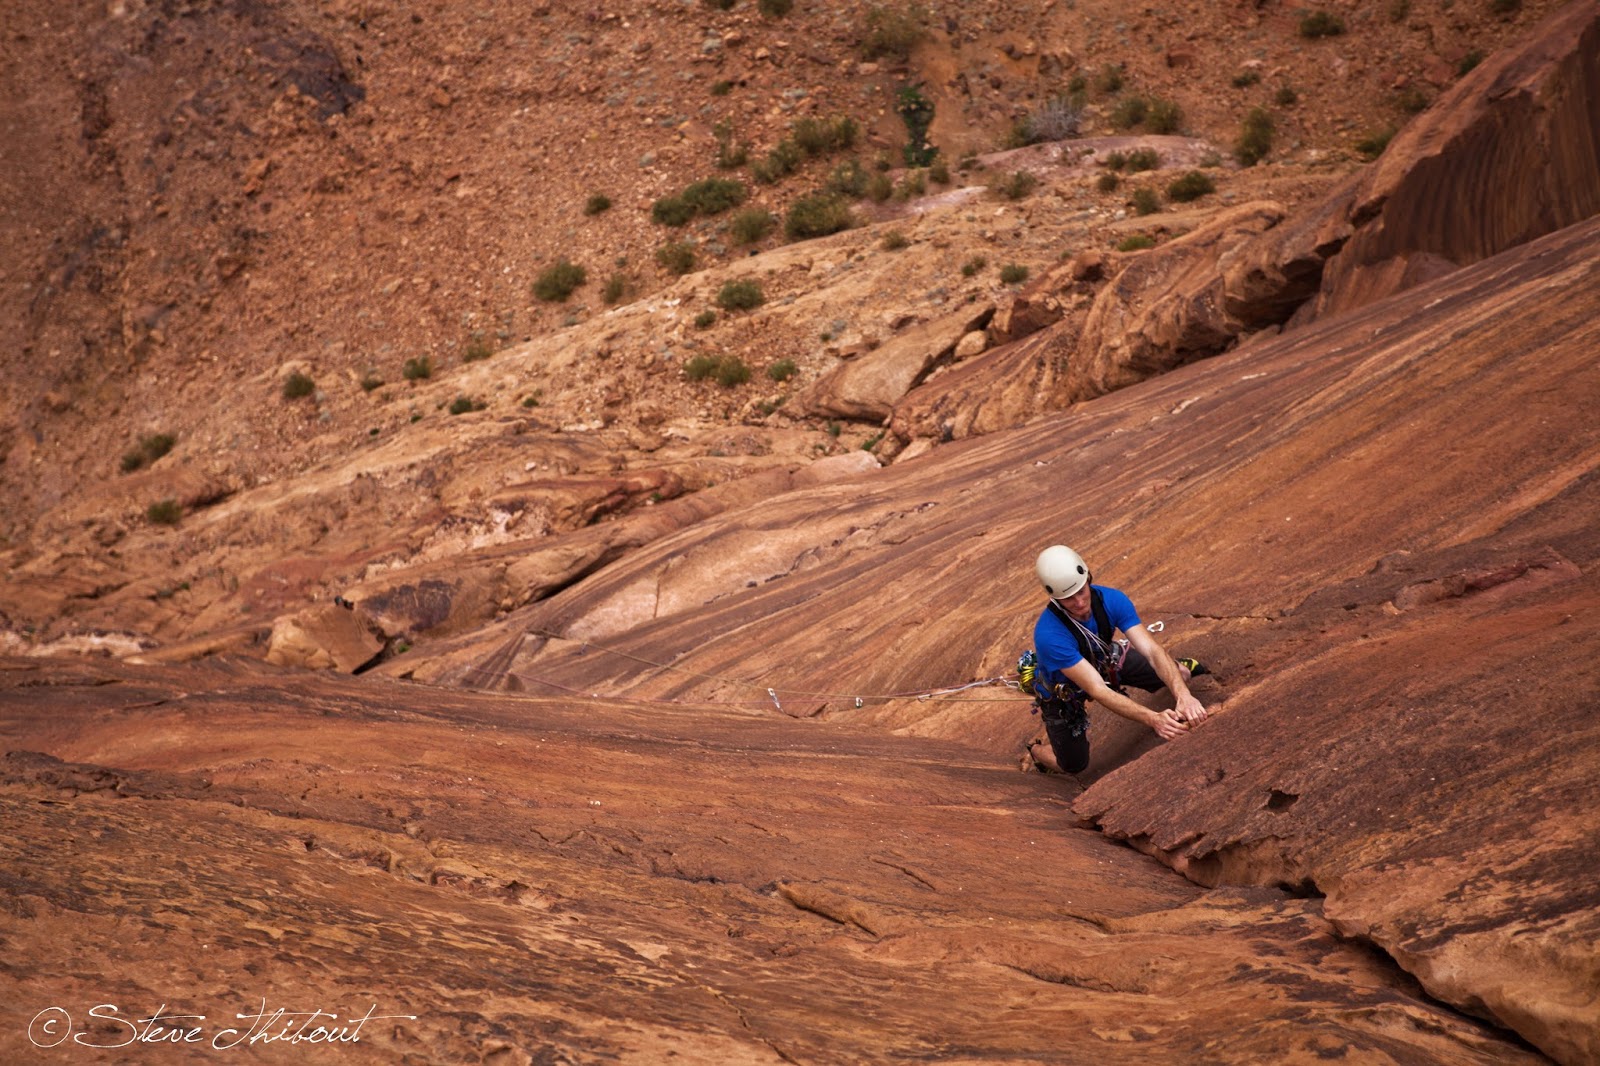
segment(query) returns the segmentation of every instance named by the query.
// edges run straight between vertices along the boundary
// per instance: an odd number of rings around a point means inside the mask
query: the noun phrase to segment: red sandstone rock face
[[[530,692],[596,692],[652,699],[713,699],[974,742],[1005,761],[1034,727],[1023,701],[991,687],[924,701],[882,698],[1006,674],[1027,640],[1037,603],[1030,562],[1041,545],[1064,540],[1082,548],[1106,583],[1127,588],[1170,645],[1215,663],[1219,677],[1195,685],[1222,713],[1192,736],[1152,751],[1152,734],[1103,720],[1080,811],[1209,882],[1284,884],[1324,894],[1342,929],[1372,935],[1441,998],[1499,1021],[1563,1062],[1592,1061],[1595,922],[1587,844],[1600,826],[1580,793],[1600,765],[1600,736],[1591,725],[1596,694],[1595,469],[1600,443],[1589,400],[1600,393],[1593,352],[1600,337],[1600,222],[1588,222],[1449,276],[1417,291],[1134,386],[1040,425],[941,450],[939,463],[898,465],[857,483],[777,498],[662,541],[506,622],[475,662],[458,648],[449,667],[415,663],[414,674]],[[1539,859],[1519,858],[1531,834],[1543,841]]]

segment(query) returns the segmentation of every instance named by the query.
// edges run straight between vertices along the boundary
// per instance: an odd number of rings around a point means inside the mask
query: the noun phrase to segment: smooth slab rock
[[[844,363],[796,397],[797,408],[805,413],[865,420],[883,420],[889,416],[895,403],[919,382],[934,366],[951,358],[962,338],[983,327],[994,314],[993,306],[961,312],[912,327],[877,348]]]
[[[1221,713],[1190,736],[1162,745],[1149,731],[1097,714],[1082,814],[1209,884],[1275,884],[1322,896],[1340,927],[1389,951],[1438,997],[1507,1026],[1561,1062],[1593,1061],[1582,1031],[1594,1021],[1595,937],[1592,782],[1600,771],[1600,659],[1593,655],[1600,565],[1600,427],[1587,400],[1600,394],[1600,218],[1435,280],[1415,292],[1190,365],[1013,432],[941,446],[930,459],[889,467],[858,487],[800,491],[666,539],[507,621],[479,650],[475,687],[604,692],[649,701],[701,699],[963,740],[1010,766],[1037,725],[1023,696],[999,686],[960,687],[1011,674],[1040,608],[1031,562],[1042,546],[1064,540],[1085,553],[1101,582],[1126,589],[1169,647],[1213,665],[1195,692]],[[777,538],[791,545],[752,580],[616,627],[616,604],[675,584],[674,568],[708,575],[767,549]],[[506,644],[517,628],[540,639]]]
[[[0,659],[0,860],[3,864],[0,1056],[9,1062],[216,1061],[239,1015],[329,1011],[339,1023],[375,1016],[334,1051],[320,1044],[253,1043],[232,1050],[269,1061],[739,1063],[1038,1060],[1070,1047],[1066,1060],[1135,1065],[1154,1061],[1529,1064],[1540,1058],[1485,1025],[1425,999],[1408,977],[1362,946],[1340,940],[1315,902],[1270,889],[1204,891],[1133,851],[1076,826],[1060,781],[1008,772],[967,747],[712,707],[477,694],[220,662],[159,668]],[[31,1035],[113,1043],[156,1010],[202,1017],[199,1045],[40,1049]],[[96,1004],[116,1004],[115,1020],[92,1020]]]
[[[282,666],[296,666],[314,669],[336,669],[344,673],[352,673],[371,661],[383,647],[383,642],[374,634],[365,615],[340,605],[330,603],[278,619],[272,628],[266,655],[267,662]]]

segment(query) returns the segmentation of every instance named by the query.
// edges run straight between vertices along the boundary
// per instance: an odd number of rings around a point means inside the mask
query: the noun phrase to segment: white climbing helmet
[[[1069,597],[1080,591],[1089,578],[1089,570],[1081,556],[1072,549],[1062,545],[1054,545],[1039,553],[1036,564],[1036,572],[1048,595],[1057,599]]]

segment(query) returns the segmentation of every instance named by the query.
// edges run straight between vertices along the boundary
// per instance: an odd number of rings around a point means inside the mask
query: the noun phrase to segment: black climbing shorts
[[[1041,712],[1056,761],[1062,770],[1069,773],[1079,773],[1087,767],[1090,755],[1090,746],[1087,734],[1088,720],[1083,697],[1077,699],[1053,700],[1042,705]],[[1128,647],[1119,674],[1121,685],[1153,692],[1164,687],[1164,683],[1146,658],[1136,649]]]

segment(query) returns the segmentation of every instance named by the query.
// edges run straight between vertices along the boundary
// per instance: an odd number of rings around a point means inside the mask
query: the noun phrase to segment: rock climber
[[[1048,744],[1035,741],[1028,746],[1034,761],[1043,767],[1077,774],[1088,766],[1090,750],[1085,703],[1090,700],[1123,717],[1149,727],[1167,741],[1183,735],[1208,712],[1187,688],[1188,679],[1210,672],[1195,658],[1174,659],[1161,647],[1141,621],[1130,598],[1118,589],[1094,585],[1087,565],[1075,550],[1056,544],[1039,553],[1035,570],[1050,600],[1035,625],[1034,638],[1037,660],[1031,687],[1046,727]],[[1153,711],[1132,700],[1123,690],[1129,685],[1151,692],[1166,687],[1176,703],[1170,710]]]

